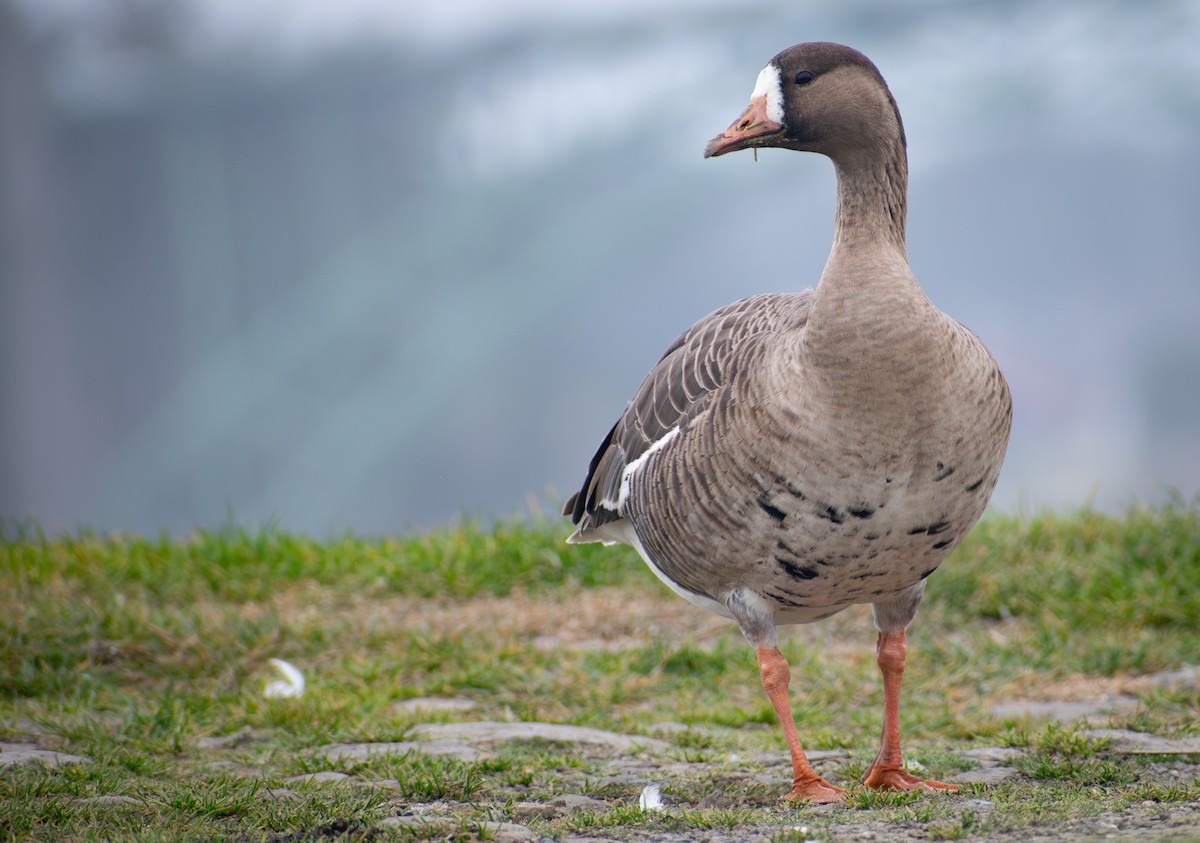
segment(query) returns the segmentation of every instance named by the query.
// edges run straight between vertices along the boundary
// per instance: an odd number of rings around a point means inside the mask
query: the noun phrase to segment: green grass
[[[410,537],[313,539],[273,530],[219,529],[179,538],[100,534],[46,536],[32,523],[7,524],[0,540],[0,739],[88,757],[79,766],[0,768],[0,839],[298,839],[421,836],[421,832],[382,831],[371,824],[422,803],[449,805],[450,824],[429,826],[432,837],[487,835],[487,822],[510,821],[517,802],[583,792],[609,807],[527,822],[542,834],[755,828],[773,839],[828,839],[831,826],[872,822],[920,825],[930,839],[964,839],[1149,803],[1179,806],[1200,798],[1200,783],[1161,778],[1150,760],[1118,757],[1074,728],[993,720],[986,703],[1037,694],[1055,683],[1131,677],[1195,662],[1200,646],[1200,523],[1196,502],[1175,501],[1114,516],[1091,511],[1018,517],[991,514],[930,580],[926,604],[912,629],[902,720],[908,754],[936,779],[974,766],[955,750],[984,744],[1022,747],[1018,782],[965,788],[963,795],[995,803],[987,813],[962,808],[956,798],[854,792],[849,808],[821,812],[777,802],[784,785],[782,737],[757,680],[754,654],[734,628],[714,624],[667,592],[628,549],[565,545],[561,523],[465,524]],[[793,668],[793,704],[806,747],[851,752],[826,768],[845,785],[862,772],[877,740],[882,699],[865,608],[786,635],[782,646]],[[488,757],[465,761],[413,753],[334,763],[319,748],[335,742],[406,741],[418,718],[396,704],[422,696],[455,696],[475,702],[471,712],[428,715],[420,719],[545,720],[666,738],[669,749],[647,757],[669,805],[664,813],[638,810],[639,783],[611,776],[611,754],[546,742],[500,744]],[[1113,725],[1177,737],[1200,735],[1200,705],[1194,688],[1144,688],[1141,708]],[[261,691],[273,656],[302,667],[309,687],[299,699],[266,699]],[[291,779],[327,769],[350,774],[351,784],[312,784]],[[227,747],[207,748],[202,739],[236,735]],[[663,733],[664,720],[692,728]],[[88,801],[115,793],[126,802]]]
[[[1195,504],[1176,499],[1159,508],[1132,507],[1121,518],[1087,510],[1067,515],[1045,513],[1030,519],[987,517],[948,563],[930,580],[930,594],[940,617],[953,624],[1010,618],[1028,620],[1035,628],[1018,656],[1088,673],[1146,672],[1189,660],[1200,615],[1200,521]]]

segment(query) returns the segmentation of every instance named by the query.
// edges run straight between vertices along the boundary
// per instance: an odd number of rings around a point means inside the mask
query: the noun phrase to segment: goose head
[[[774,57],[759,74],[747,110],[722,133],[706,144],[705,159],[748,148],[776,147],[824,154],[836,160],[854,152],[889,152],[904,145],[904,134],[896,104],[881,74],[867,57],[850,47],[825,41],[797,44]]]

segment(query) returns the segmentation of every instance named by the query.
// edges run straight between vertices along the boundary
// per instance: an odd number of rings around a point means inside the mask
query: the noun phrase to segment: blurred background
[[[36,517],[47,529],[168,530],[271,522],[304,533],[407,531],[467,516],[487,518],[553,507],[581,481],[592,452],[648,368],[677,333],[714,307],[755,292],[801,289],[816,283],[831,242],[835,184],[828,160],[777,150],[702,161],[703,144],[742,111],[759,70],[776,52],[800,40],[839,40],[864,50],[880,67],[901,105],[911,149],[910,260],[931,298],[987,341],[1011,381],[1017,406],[1013,442],[994,502],[1002,509],[1124,505],[1200,486],[1200,2],[1055,2],[686,0],[0,0],[0,517]]]

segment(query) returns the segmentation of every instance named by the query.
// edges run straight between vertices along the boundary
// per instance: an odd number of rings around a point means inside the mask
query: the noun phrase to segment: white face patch
[[[783,99],[781,75],[780,67],[771,62],[762,70],[758,76],[755,87],[751,95],[752,100],[760,96],[766,96],[766,112],[769,119],[774,122],[782,125],[784,121]]]

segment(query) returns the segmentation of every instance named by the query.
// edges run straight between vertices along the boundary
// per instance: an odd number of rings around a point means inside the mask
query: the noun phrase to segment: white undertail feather
[[[720,616],[731,618],[729,610],[725,605],[709,597],[692,592],[682,587],[666,575],[646,551],[632,523],[624,518],[602,524],[589,530],[586,537],[581,536],[583,530],[578,530],[567,539],[568,543],[574,544],[578,543],[599,542],[605,545],[623,544],[634,548],[656,577],[679,596],[700,607]]]

